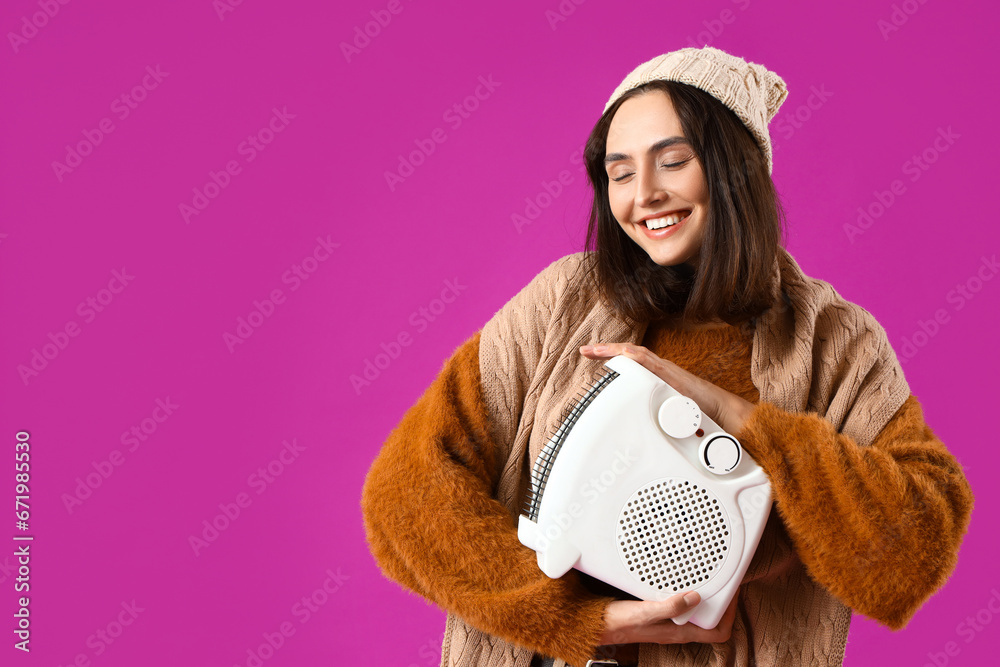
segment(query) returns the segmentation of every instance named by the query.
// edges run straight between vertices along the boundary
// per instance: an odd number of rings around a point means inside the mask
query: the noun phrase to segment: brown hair
[[[735,325],[755,317],[772,305],[776,296],[772,291],[772,270],[785,235],[785,214],[768,170],[765,156],[751,133],[734,112],[715,97],[695,87],[678,82],[657,80],[637,87],[623,94],[599,119],[587,140],[583,158],[594,194],[585,247],[589,252],[589,273],[604,301],[621,315],[636,322],[659,320],[678,315],[691,322],[719,319]],[[669,95],[684,132],[702,166],[707,183],[709,206],[697,270],[687,265],[660,266],[624,232],[611,211],[608,194],[608,176],[604,164],[608,131],[615,113],[626,99],[657,89]]]

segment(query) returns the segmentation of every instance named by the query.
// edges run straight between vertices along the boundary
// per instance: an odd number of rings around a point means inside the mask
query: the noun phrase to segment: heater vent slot
[[[542,497],[554,461],[570,432],[583,412],[599,393],[609,385],[620,374],[612,369],[607,369],[591,386],[584,394],[577,397],[566,410],[555,433],[551,436],[534,463],[531,475],[531,487],[524,511],[530,520],[537,521]]]

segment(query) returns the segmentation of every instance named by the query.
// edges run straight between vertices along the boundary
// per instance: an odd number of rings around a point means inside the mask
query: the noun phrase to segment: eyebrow
[[[690,146],[690,142],[685,137],[677,136],[673,136],[659,141],[650,146],[647,153],[652,154],[656,153],[665,148],[675,145],[681,144]],[[605,156],[604,163],[605,166],[613,162],[621,160],[629,160],[633,158],[630,155],[622,153],[612,153]]]

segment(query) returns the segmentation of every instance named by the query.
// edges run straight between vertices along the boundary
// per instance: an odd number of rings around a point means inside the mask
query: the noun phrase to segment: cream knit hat
[[[699,48],[684,48],[658,56],[636,67],[615,90],[605,107],[605,111],[628,90],[654,80],[670,80],[692,85],[714,96],[735,112],[751,131],[765,155],[770,174],[772,170],[772,150],[767,126],[786,98],[788,93],[783,79],[759,64],[750,63],[710,46]]]

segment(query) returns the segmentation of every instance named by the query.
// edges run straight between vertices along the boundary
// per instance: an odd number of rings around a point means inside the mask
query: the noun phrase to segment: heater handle
[[[577,564],[582,554],[579,548],[572,544],[563,530],[557,526],[551,532],[551,538],[547,536],[541,525],[520,514],[518,524],[518,538],[523,545],[536,551],[539,568],[549,577],[555,579],[562,576]]]
[[[538,563],[541,570],[549,577],[555,579],[561,577],[577,564],[582,554],[580,550],[564,539],[551,542],[546,549],[538,552]]]

